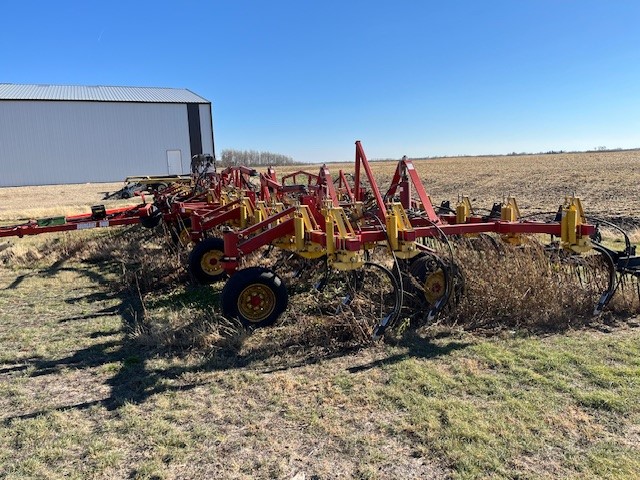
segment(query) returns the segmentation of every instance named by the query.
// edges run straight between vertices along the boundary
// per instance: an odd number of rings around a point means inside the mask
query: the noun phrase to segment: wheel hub
[[[423,287],[425,297],[430,304],[433,304],[444,295],[445,289],[445,281],[444,272],[441,269],[429,274],[425,280]]]
[[[203,255],[200,263],[202,269],[207,275],[216,276],[222,274],[223,272],[221,261],[220,261],[223,256],[223,252],[216,250],[211,251],[207,252]]]
[[[240,294],[238,300],[238,310],[245,318],[252,322],[260,322],[269,316],[275,309],[276,300],[274,292],[266,286],[261,284],[254,284],[246,287]]]

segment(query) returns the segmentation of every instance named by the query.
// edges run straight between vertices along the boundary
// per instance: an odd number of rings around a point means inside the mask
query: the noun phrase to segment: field
[[[318,315],[305,291],[292,295],[287,313],[277,326],[248,335],[220,316],[217,304],[221,285],[200,288],[189,284],[180,254],[161,232],[135,227],[0,241],[0,478],[280,478],[284,479],[565,478],[637,478],[640,471],[640,335],[637,300],[622,302],[600,319],[593,319],[577,308],[559,313],[573,291],[551,282],[520,257],[516,269],[502,271],[497,263],[469,271],[478,303],[462,305],[465,314],[434,325],[398,333],[386,342],[372,345],[357,336],[352,324]],[[508,195],[516,195],[523,214],[555,211],[566,195],[580,195],[588,214],[625,226],[639,242],[640,151],[528,156],[430,159],[416,162],[434,203],[468,194],[477,208],[488,208]],[[120,184],[0,188],[0,222],[10,223],[33,217],[85,211]],[[394,162],[374,162],[377,177],[390,180]],[[498,314],[506,304],[508,315]]]

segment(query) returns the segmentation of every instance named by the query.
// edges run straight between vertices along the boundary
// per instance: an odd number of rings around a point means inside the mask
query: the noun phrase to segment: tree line
[[[292,165],[296,163],[292,157],[267,151],[244,150],[226,149],[222,151],[220,162],[223,167],[243,165],[246,166],[273,166]]]

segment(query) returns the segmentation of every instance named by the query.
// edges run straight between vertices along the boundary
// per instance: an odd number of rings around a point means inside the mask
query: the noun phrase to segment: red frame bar
[[[382,221],[386,224],[386,219],[387,215],[386,208],[384,201],[369,165],[367,158],[360,141],[356,141],[355,168],[355,177],[354,194],[356,201],[363,201],[363,193],[360,183],[360,171],[361,165],[364,169],[368,180],[376,200],[379,210],[379,215]]]
[[[411,201],[411,185],[413,184],[419,199],[430,221],[437,224],[442,222],[436,213],[428,195],[412,161],[405,156],[398,164],[391,182],[391,185],[385,197],[394,195],[398,187],[402,187],[401,196],[401,203],[405,209],[412,208]]]
[[[112,226],[119,226],[139,223],[142,215],[151,204],[131,206],[107,210],[105,218],[99,219],[94,219],[92,213],[74,215],[65,218],[65,223],[61,225],[41,226],[37,225],[37,220],[31,220],[27,223],[13,226],[0,227],[0,237],[10,237],[15,236],[19,237],[36,235],[46,233],[50,233],[97,228],[104,228]]]

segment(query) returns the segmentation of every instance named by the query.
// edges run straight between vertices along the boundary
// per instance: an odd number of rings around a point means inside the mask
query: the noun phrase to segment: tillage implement
[[[554,218],[540,222],[521,215],[515,197],[493,205],[486,215],[477,215],[468,197],[461,197],[454,207],[448,201],[434,207],[413,162],[405,157],[398,162],[389,187],[381,189],[361,144],[357,141],[353,172],[340,171],[333,177],[325,165],[316,174],[301,170],[278,178],[272,167],[263,173],[241,165],[216,171],[214,158],[205,154],[193,158],[191,179],[155,186],[152,202],[112,210],[93,206],[91,214],[35,220],[19,225],[0,227],[0,237],[32,235],[41,233],[141,223],[151,229],[164,221],[178,244],[190,250],[188,267],[194,280],[207,285],[224,281],[221,299],[223,315],[240,320],[248,329],[273,325],[288,306],[289,290],[307,289],[320,299],[320,310],[327,315],[348,314],[365,320],[372,337],[377,338],[401,318],[419,315],[428,322],[457,303],[465,292],[464,268],[455,257],[459,243],[490,249],[525,248],[534,238],[552,238],[544,247],[552,264],[570,267],[588,283],[592,280],[589,272],[597,268],[601,291],[594,307],[594,315],[603,311],[622,283],[632,280],[637,288],[640,277],[640,260],[626,233],[624,250],[615,250],[602,244],[599,229],[607,221],[588,222],[579,198],[567,197]]]

